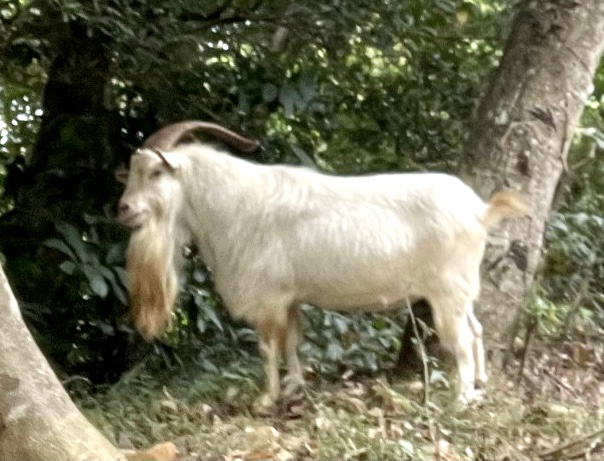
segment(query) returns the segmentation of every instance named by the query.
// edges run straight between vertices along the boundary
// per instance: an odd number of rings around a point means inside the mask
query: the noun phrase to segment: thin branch
[[[583,458],[597,447],[602,446],[604,434],[604,429],[599,429],[585,436],[573,441],[562,444],[554,448],[539,453],[539,457],[543,459],[570,459]]]
[[[574,299],[571,301],[569,310],[565,320],[563,330],[560,336],[562,340],[563,339],[568,337],[569,331],[571,326],[574,321],[574,318],[582,305],[583,301],[587,298],[591,284],[592,276],[590,273],[589,276],[584,278],[581,282],[580,286],[575,295]],[[592,268],[593,266],[596,264],[592,264]]]
[[[522,354],[517,376],[517,383],[520,383],[523,374],[530,341],[534,332],[538,326],[536,318],[533,316],[529,316],[527,320],[527,324],[524,343],[524,346],[522,350]]]
[[[191,21],[195,22],[199,21],[203,22],[216,20],[220,18],[226,10],[232,6],[232,0],[228,0],[214,10],[206,13],[199,11],[196,12],[192,11],[188,11],[179,15],[178,20],[182,22],[186,22]]]
[[[424,343],[419,333],[418,325],[409,300],[407,298],[407,308],[410,316],[410,320],[412,323],[413,330],[420,352],[422,362],[424,379],[424,407],[427,407],[429,400],[429,378],[428,359]]]

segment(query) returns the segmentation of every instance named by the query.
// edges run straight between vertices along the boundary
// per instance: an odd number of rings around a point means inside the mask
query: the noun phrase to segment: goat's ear
[[[157,149],[149,149],[151,150],[160,157],[161,160],[163,165],[167,170],[171,172],[175,170],[176,169],[176,165],[169,161],[168,161],[163,152]]]
[[[116,170],[115,169],[114,175],[116,180],[122,184],[126,184],[128,180],[129,175],[129,171],[127,169],[121,168]]]

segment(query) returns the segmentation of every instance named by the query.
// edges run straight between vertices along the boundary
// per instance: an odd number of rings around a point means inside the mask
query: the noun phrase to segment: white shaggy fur
[[[432,307],[436,329],[443,344],[455,354],[459,375],[459,391],[462,401],[473,398],[476,384],[486,381],[481,325],[473,314],[472,304],[479,292],[479,269],[489,228],[502,218],[524,216],[528,210],[519,195],[509,191],[498,193],[486,204],[465,183],[450,175],[432,173],[386,174],[357,177],[335,177],[299,167],[261,165],[238,159],[203,143],[182,144],[160,154],[145,147],[132,156],[128,183],[120,203],[120,220],[134,229],[127,256],[132,310],[136,326],[147,338],[159,334],[167,324],[176,299],[176,277],[181,244],[194,241],[214,277],[215,286],[233,318],[246,320],[258,331],[267,379],[267,391],[259,403],[263,406],[272,404],[281,393],[278,366],[282,353],[288,361],[287,392],[304,383],[296,349],[299,341],[299,303],[309,303],[326,309],[376,311],[398,308],[408,300],[426,298]]]

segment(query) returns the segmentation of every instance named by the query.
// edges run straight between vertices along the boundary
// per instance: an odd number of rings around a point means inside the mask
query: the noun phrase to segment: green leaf
[[[472,12],[471,8],[469,4],[463,4],[457,8],[456,12],[455,12],[457,20],[459,24],[463,25],[467,22],[470,17],[472,13]]]
[[[56,229],[62,234],[65,240],[74,251],[77,256],[81,261],[86,262],[90,261],[91,252],[82,239],[80,232],[73,226],[64,222],[57,222],[55,225]]]
[[[100,329],[105,336],[111,336],[115,334],[115,329],[110,323],[104,322],[98,322],[94,325],[96,326]]]
[[[349,331],[349,320],[342,316],[337,315],[339,316],[334,316],[333,321],[333,323],[336,329],[339,334],[343,334]]]
[[[278,95],[278,88],[274,85],[270,83],[268,83],[263,86],[263,98],[264,102],[269,103],[275,101]]]
[[[100,297],[104,299],[107,295],[109,291],[109,287],[102,274],[90,265],[87,264],[82,266],[82,270],[89,282],[91,290]]]
[[[205,358],[201,358],[200,361],[201,368],[205,371],[210,372],[216,372],[218,371],[218,367],[212,363],[212,362]]]
[[[112,271],[107,267],[102,265],[97,262],[93,264],[94,268],[106,279],[115,281],[115,277]]]
[[[340,344],[338,343],[330,343],[327,348],[326,355],[329,360],[335,361],[337,360],[341,360],[344,351]]]
[[[284,106],[284,113],[285,117],[289,117],[293,115],[299,99],[299,95],[297,91],[293,86],[288,83],[283,85],[280,91],[279,98],[280,103]]]
[[[65,261],[59,265],[60,270],[65,273],[71,276],[76,268],[76,264],[72,261]]]
[[[313,169],[317,169],[317,166],[313,159],[300,147],[296,145],[291,145],[291,149],[301,162],[302,165],[309,167]]]
[[[196,293],[194,297],[195,303],[206,317],[222,332],[224,332],[224,328],[221,322],[217,316],[213,308],[208,305],[200,294]]]
[[[197,328],[199,332],[199,333],[203,333],[206,331],[207,327],[206,321],[201,317],[198,317],[196,323]]]
[[[52,239],[46,240],[43,244],[48,247],[55,249],[65,254],[75,261],[76,260],[76,256],[74,252],[62,241],[58,239]]]
[[[110,284],[115,295],[118,299],[123,305],[127,306],[128,304],[127,296],[125,290],[121,287],[114,281],[110,280]]]
[[[444,372],[440,370],[433,369],[430,374],[429,381],[432,384],[440,383],[442,384],[447,388],[449,388],[449,383]]]
[[[120,267],[113,267],[113,271],[115,272],[118,277],[119,281],[122,285],[127,286],[127,272],[124,268]]]
[[[194,281],[198,283],[202,283],[206,281],[207,277],[206,276],[206,272],[199,268],[197,268],[193,270],[193,272],[192,277]]]
[[[303,103],[306,107],[315,96],[316,92],[316,84],[312,75],[308,74],[303,74],[300,79],[298,86],[299,92],[301,99]]]
[[[83,213],[83,218],[86,223],[90,225],[92,225],[100,223],[105,223],[110,222],[109,219],[103,216],[95,215],[87,213]]]
[[[121,244],[110,244],[105,254],[104,261],[107,266],[114,266],[119,264],[123,264],[124,256],[123,257],[124,249]]]
[[[115,295],[121,303],[127,306],[128,304],[127,296],[125,290],[120,286],[119,282],[113,274],[110,275],[112,276],[107,278]],[[114,268],[114,272],[115,270],[117,268]]]

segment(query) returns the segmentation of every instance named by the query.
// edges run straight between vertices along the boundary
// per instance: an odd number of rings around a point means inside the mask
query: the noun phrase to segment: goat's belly
[[[331,265],[324,264],[298,272],[296,283],[300,301],[326,309],[335,310],[364,311],[379,311],[405,307],[407,299],[417,298],[426,295],[425,290],[420,281],[432,279],[424,271],[432,271],[429,264],[424,264],[421,269],[411,272],[408,263],[412,257],[407,258],[403,263],[398,262],[404,258],[390,259],[384,258],[377,264],[364,264],[364,261],[357,259],[354,265],[347,261],[338,260],[336,256],[332,255]],[[330,268],[321,270],[322,266]]]
[[[406,297],[398,300],[392,300],[385,298],[367,303],[357,299],[349,303],[345,302],[341,302],[325,304],[321,303],[308,303],[324,309],[345,312],[380,312],[406,308],[406,306],[414,303],[419,298],[413,297]]]
[[[349,290],[347,293],[332,289],[318,290],[305,296],[300,301],[322,308],[330,310],[349,311],[376,312],[404,308],[409,301],[411,303],[419,297],[410,295],[409,291],[401,287],[397,289],[383,289],[372,291]]]

